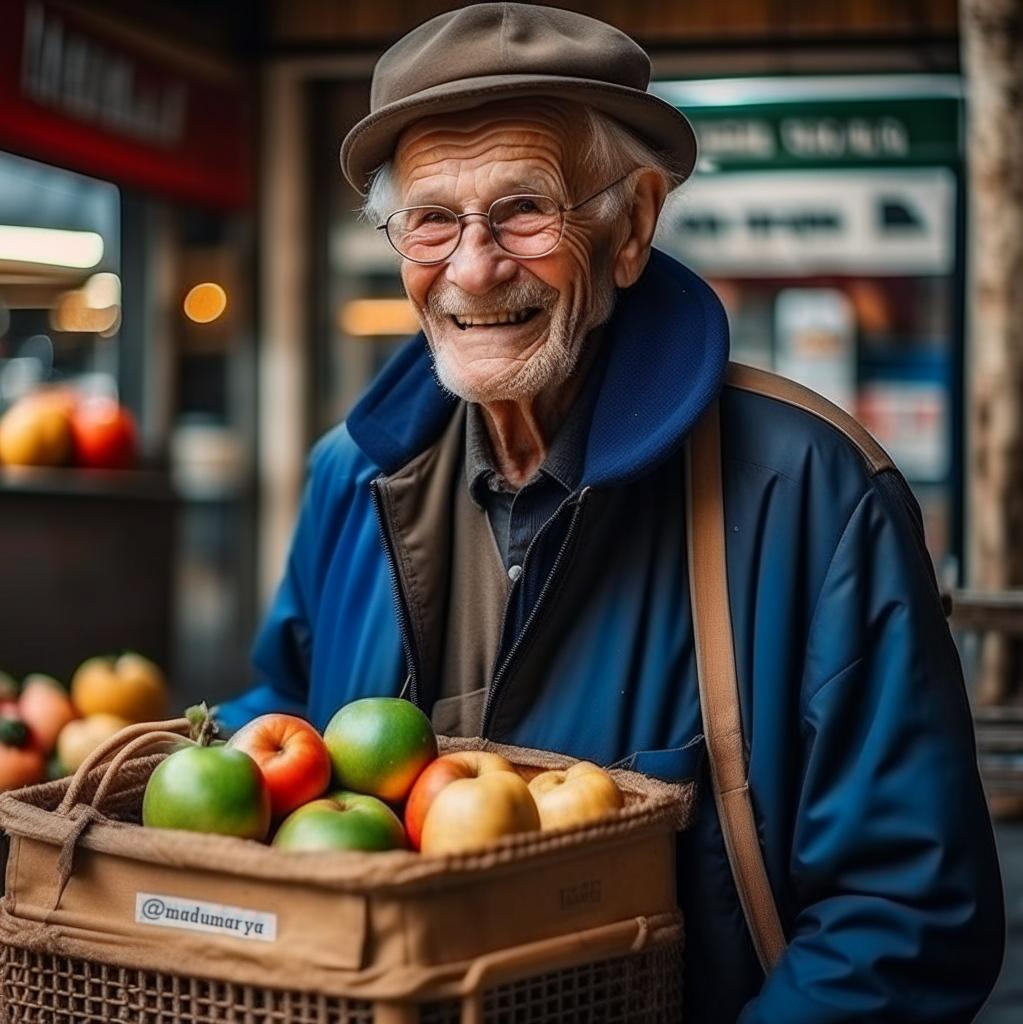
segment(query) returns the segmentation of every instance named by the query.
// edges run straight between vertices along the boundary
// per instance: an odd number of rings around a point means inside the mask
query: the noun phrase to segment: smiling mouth
[[[498,313],[467,315],[461,316],[452,314],[451,319],[459,329],[463,331],[471,327],[495,327],[519,325],[528,322],[539,312],[539,308],[532,307],[516,311],[503,311]]]

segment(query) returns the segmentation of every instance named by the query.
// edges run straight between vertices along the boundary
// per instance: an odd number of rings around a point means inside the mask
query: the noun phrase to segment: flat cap
[[[481,3],[441,14],[410,31],[380,57],[374,69],[369,113],[351,129],[341,144],[340,161],[345,176],[360,192],[365,190],[371,173],[392,155],[402,130],[426,116],[473,108],[489,102],[518,97],[545,97],[579,102],[614,117],[666,158],[681,180],[689,175],[696,160],[696,138],[690,123],[678,109],[648,92],[650,61],[644,50],[624,32],[601,21],[573,11],[520,3]]]

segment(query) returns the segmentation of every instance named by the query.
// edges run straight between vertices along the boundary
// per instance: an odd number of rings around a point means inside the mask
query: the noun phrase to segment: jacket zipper
[[[510,668],[539,614],[540,610],[578,530],[578,525],[584,501],[590,490],[588,486],[579,493],[565,538],[559,550],[552,567],[523,626],[493,678],[486,696],[481,726],[481,736],[486,738],[497,701],[501,684],[507,676]],[[543,530],[533,536],[523,560],[523,576],[531,554]],[[506,621],[514,590],[509,593],[505,611]],[[553,522],[558,513],[556,512],[547,523]],[[569,498],[557,511],[573,500]]]
[[[379,531],[381,535],[390,576],[393,598],[397,614],[400,636],[406,663],[407,677],[402,688],[402,694],[408,689],[408,699],[419,707],[418,674],[408,621],[408,614],[396,567],[390,533],[385,521],[379,487],[382,477],[378,477],[371,482],[370,488]]]

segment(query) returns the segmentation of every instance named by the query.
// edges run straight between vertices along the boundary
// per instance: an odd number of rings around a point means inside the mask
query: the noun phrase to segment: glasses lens
[[[549,197],[533,195],[520,195],[507,197],[497,201],[490,210],[490,219],[495,237],[500,245],[509,252],[521,256],[536,256],[545,254],[555,248],[560,241],[562,230],[562,213],[557,204]]]
[[[388,218],[386,229],[389,241],[401,255],[413,261],[430,262],[446,259],[456,246],[459,234],[459,224],[455,214],[442,207],[417,207],[396,212]]]

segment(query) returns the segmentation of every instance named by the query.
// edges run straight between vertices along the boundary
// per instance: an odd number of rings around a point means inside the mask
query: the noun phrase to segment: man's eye
[[[516,214],[530,214],[539,212],[539,208],[535,200],[527,197],[522,197],[515,201],[512,212]]]
[[[415,230],[423,228],[445,226],[451,222],[451,216],[444,211],[435,209],[410,212],[406,217],[405,226],[407,230]]]

